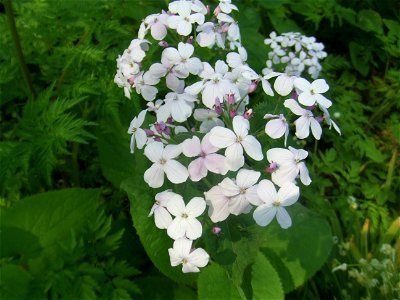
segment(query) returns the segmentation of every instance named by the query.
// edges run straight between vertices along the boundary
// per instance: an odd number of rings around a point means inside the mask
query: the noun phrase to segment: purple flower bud
[[[215,12],[213,12],[216,17],[220,12],[221,14],[221,10],[220,6],[217,6],[214,11]]]
[[[211,230],[212,234],[217,235],[217,236],[220,235],[220,234],[222,230],[220,227],[216,226],[214,226]]]
[[[169,46],[169,44],[165,41],[161,41],[157,44],[160,46],[164,48],[170,47]]]
[[[206,10],[207,10],[206,14],[209,15],[210,13],[210,6],[208,5],[206,5]]]
[[[298,99],[298,95],[296,91],[294,91],[296,90],[292,91],[291,95],[292,93],[291,97],[292,99],[297,100]]]
[[[168,124],[173,124],[174,121],[171,115],[170,118],[169,116],[166,122]]]
[[[266,167],[266,172],[271,173],[272,173],[276,170],[278,169],[278,164],[276,162],[272,162],[269,166]]]
[[[324,119],[324,116],[318,116],[314,118],[318,121],[316,122],[322,123]]]
[[[148,137],[154,136],[154,132],[152,130],[148,129],[144,129],[145,132]]]
[[[215,102],[214,111],[219,115],[221,115],[223,111],[221,105],[221,103],[219,97],[216,97]]]
[[[235,95],[233,93],[229,93],[228,95],[227,93],[227,101],[229,105],[231,105],[235,103],[236,102]]]
[[[252,93],[257,89],[258,85],[258,81],[252,81],[248,89],[248,92],[249,94]]]
[[[306,108],[311,111],[315,109],[316,107],[317,106],[313,105]]]
[[[162,142],[161,138],[157,136],[155,136],[154,139],[154,141],[158,142]]]
[[[231,118],[233,118],[237,115],[237,111],[233,109],[229,111],[229,114]]]
[[[191,36],[187,39],[187,43],[189,44],[193,44],[193,39],[194,41],[193,36]]]
[[[132,85],[134,84],[134,81],[135,77],[133,76],[129,78],[128,81],[129,84]]]
[[[253,116],[253,112],[252,109],[248,109],[248,110],[244,112],[243,117],[248,120]]]

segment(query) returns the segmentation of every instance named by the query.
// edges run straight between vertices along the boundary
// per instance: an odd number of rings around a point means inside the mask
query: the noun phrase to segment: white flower
[[[250,170],[242,169],[237,173],[236,181],[229,178],[225,178],[219,185],[222,189],[222,194],[229,198],[229,212],[235,215],[238,215],[242,213],[250,211],[250,203],[260,203],[257,193],[257,186],[256,184],[261,174],[262,173]]]
[[[148,44],[149,43],[147,40],[141,39],[135,39],[131,41],[130,45],[127,50],[127,52],[132,60],[136,62],[141,62],[145,56],[145,51],[147,51],[149,47]]]
[[[142,95],[145,100],[149,101],[153,101],[155,98],[158,91],[158,89],[152,85],[156,85],[159,81],[159,79],[152,76],[152,74],[148,72],[144,73],[144,75],[141,71],[134,79],[134,84],[136,87],[136,91],[137,93]]]
[[[222,12],[227,14],[231,13],[232,10],[238,10],[237,6],[233,4],[231,4],[231,0],[220,0],[219,6]]]
[[[173,248],[168,249],[170,257],[171,266],[176,266],[182,264],[182,273],[196,272],[200,272],[199,267],[204,267],[208,264],[209,256],[204,249],[200,248],[193,250],[191,249],[192,245],[192,241],[184,238],[174,241]]]
[[[189,175],[187,169],[180,163],[173,159],[181,155],[181,147],[177,145],[168,145],[164,148],[163,144],[160,142],[154,142],[147,145],[144,151],[145,156],[154,164],[144,173],[144,180],[148,183],[150,187],[157,188],[162,186],[164,182],[164,172],[171,183],[176,183],[176,184],[185,182]]]
[[[196,37],[196,40],[201,47],[207,47],[212,48],[216,43],[218,47],[225,49],[224,42],[225,44],[224,38],[216,24],[215,24],[211,22],[207,22],[203,24],[198,26],[196,30],[198,33]]]
[[[131,153],[134,153],[135,143],[136,141],[137,147],[138,149],[142,149],[146,143],[147,141],[147,136],[144,130],[140,128],[144,121],[146,110],[144,110],[140,112],[138,116],[133,119],[130,124],[128,131],[128,133],[132,135],[131,138],[130,145]]]
[[[203,178],[207,176],[208,171],[219,174],[225,175],[229,171],[225,163],[225,157],[221,155],[216,153],[219,149],[210,144],[209,139],[209,134],[207,134],[202,138],[201,144],[197,135],[190,139],[186,139],[182,144],[182,150],[183,154],[187,157],[193,157],[200,156],[191,162],[188,167],[190,178],[193,181],[198,181]]]
[[[292,224],[291,218],[284,207],[289,206],[293,204],[298,200],[299,196],[299,188],[292,183],[288,182],[283,185],[277,193],[272,181],[266,180],[262,180],[258,185],[257,193],[263,204],[257,207],[253,213],[253,217],[257,224],[261,226],[267,226],[273,219],[276,216],[278,222],[281,227],[285,229],[289,228]]]
[[[192,240],[196,239],[200,237],[202,233],[202,224],[195,218],[200,216],[204,211],[206,207],[206,204],[203,198],[197,197],[192,198],[186,206],[182,198],[176,197],[169,200],[167,206],[168,211],[175,217],[167,229],[167,234],[175,240],[180,238],[185,237]]]
[[[156,194],[155,199],[155,203],[151,209],[149,216],[149,217],[153,215],[154,213],[154,218],[156,226],[160,229],[164,229],[168,228],[168,227],[172,221],[172,218],[166,207],[167,207],[168,202],[173,198],[181,197],[181,196],[175,193],[171,192],[171,190],[167,190],[160,193]]]
[[[203,133],[208,133],[213,127],[220,126],[224,127],[224,125],[223,121],[218,118],[219,116],[215,111],[208,109],[196,109],[193,115],[195,120],[202,122],[200,126],[200,132]]]
[[[243,149],[252,158],[258,161],[262,160],[263,156],[260,143],[256,138],[248,134],[249,128],[250,126],[248,121],[241,116],[235,116],[233,120],[233,131],[229,129],[221,127],[214,127],[210,132],[210,141],[215,147],[222,148],[226,148],[225,154],[227,163],[230,168],[230,170],[235,171],[244,165]]]
[[[322,94],[328,91],[329,87],[324,79],[318,79],[310,83],[306,79],[302,78],[296,78],[294,81],[294,85],[299,95],[297,100],[302,104],[306,106],[311,106],[317,103],[322,107],[329,108],[332,104],[332,102],[324,96]]]
[[[284,106],[290,109],[292,112],[300,117],[294,122],[296,126],[296,136],[300,139],[306,139],[309,135],[310,128],[311,126],[311,131],[314,137],[318,140],[321,138],[322,130],[320,123],[315,119],[313,113],[309,110],[304,109],[299,106],[297,102],[293,99],[288,99],[284,101]]]
[[[236,52],[231,52],[227,54],[227,58],[226,60],[228,64],[231,68],[235,68],[240,67],[246,65],[247,57],[247,52],[245,48],[243,47],[239,47],[238,49],[238,53]]]
[[[277,168],[272,174],[272,181],[279,186],[283,186],[287,182],[293,182],[300,173],[300,179],[303,184],[308,185],[311,183],[307,167],[306,168],[305,163],[300,160],[304,160],[308,156],[308,152],[302,149],[298,150],[289,146],[289,150],[282,148],[273,148],[267,151],[267,158],[270,163],[277,163]]]
[[[177,49],[170,47],[165,49],[162,54],[162,60],[167,59],[170,64],[173,65],[178,77],[182,78],[186,78],[190,73],[196,75],[200,73],[203,69],[203,65],[199,58],[195,57],[191,57],[194,51],[193,45],[186,43],[179,42]]]
[[[151,36],[156,40],[163,40],[167,34],[167,28],[166,28],[169,15],[164,12],[160,14],[154,14],[150,15],[145,18],[144,22],[151,31]]]
[[[285,135],[285,146],[286,146],[288,134],[289,134],[289,127],[287,122],[283,114],[278,115],[266,114],[263,119],[273,119],[268,122],[267,123],[265,127],[265,131],[267,135],[274,139],[277,139]]]
[[[192,23],[204,24],[204,15],[200,13],[191,14],[192,8],[192,1],[180,0],[179,1],[175,1],[169,4],[169,10],[174,13],[175,12],[179,14],[168,17],[168,26],[173,29],[177,30],[178,34],[185,36],[188,36],[192,31]]]

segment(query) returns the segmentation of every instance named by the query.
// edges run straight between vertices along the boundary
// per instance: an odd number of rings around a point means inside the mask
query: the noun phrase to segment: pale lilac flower
[[[223,221],[228,217],[231,212],[230,209],[230,198],[225,195],[222,188],[218,185],[212,187],[209,191],[204,193],[206,201],[209,206],[208,214],[211,220],[215,223]]]
[[[296,136],[300,139],[304,139],[309,136],[310,128],[313,135],[318,141],[321,138],[322,130],[321,126],[317,119],[315,119],[313,113],[309,110],[304,109],[299,106],[297,102],[293,99],[288,99],[284,101],[284,106],[290,109],[292,112],[300,117],[294,122],[296,126]]]
[[[281,186],[287,182],[294,182],[298,175],[300,174],[300,179],[303,184],[308,185],[311,183],[308,170],[304,162],[302,162],[308,155],[307,151],[300,149],[299,150],[289,146],[289,150],[282,148],[274,148],[267,151],[267,158],[270,163],[277,163],[277,168],[272,174],[272,181],[279,186]]]
[[[285,146],[286,146],[288,134],[289,134],[289,127],[287,122],[283,114],[278,115],[266,114],[263,119],[270,119],[272,120],[268,121],[265,127],[265,131],[267,135],[274,139],[277,139],[285,135]]]
[[[219,47],[223,49],[225,48],[224,43],[225,45],[225,41],[223,36],[219,30],[219,26],[214,23],[211,22],[207,22],[203,24],[198,26],[196,30],[198,33],[196,37],[196,40],[198,44],[202,47],[207,47],[212,48],[215,44]]]
[[[196,109],[193,115],[195,120],[202,122],[200,126],[200,132],[203,133],[207,133],[213,128],[217,126],[221,126],[224,127],[224,125],[223,121],[219,119],[219,113],[218,115],[215,111],[208,109]]]
[[[147,136],[145,131],[141,128],[139,127],[143,124],[146,112],[146,110],[144,110],[139,113],[139,115],[132,120],[128,129],[128,133],[131,134],[131,138],[130,145],[131,153],[134,153],[135,145],[135,143],[138,149],[142,149],[146,143],[147,141]]]
[[[168,26],[172,29],[176,29],[179,35],[188,36],[192,31],[192,23],[203,24],[204,22],[204,15],[200,13],[191,14],[192,8],[192,1],[178,0],[180,1],[174,1],[169,4],[169,10],[174,13],[175,12],[179,14],[168,17]]]
[[[206,204],[203,198],[199,197],[193,197],[186,206],[182,198],[175,197],[169,200],[167,207],[168,211],[175,217],[167,229],[167,233],[172,239],[176,240],[180,238],[185,237],[192,240],[196,239],[200,237],[202,233],[202,225],[196,218],[200,216],[204,211],[206,207]]]
[[[149,101],[153,101],[155,98],[158,91],[157,87],[152,86],[158,84],[159,80],[151,75],[151,73],[147,72],[143,74],[141,71],[134,79],[134,84],[136,88],[137,93],[142,95],[145,100]]]
[[[145,18],[144,23],[146,26],[147,24],[146,29],[150,28],[151,34],[151,35],[155,40],[159,40],[160,41],[164,39],[167,34],[167,22],[169,15],[164,12],[160,13],[162,14],[154,14],[150,15]]]
[[[145,53],[149,48],[148,43],[149,45],[149,41],[142,39],[133,39],[130,44],[127,50],[126,50],[132,60],[136,62],[141,62],[144,58],[146,54]]]
[[[175,193],[171,192],[171,190],[167,190],[160,193],[156,194],[155,199],[155,203],[151,209],[150,214],[149,212],[149,217],[153,215],[154,213],[154,217],[155,223],[157,228],[162,229],[167,229],[171,222],[172,222],[172,218],[170,214],[167,209],[167,205],[170,200],[170,199],[177,198],[181,197],[181,196]]]
[[[276,215],[276,217],[279,224],[283,229],[289,228],[292,224],[291,218],[284,207],[294,204],[299,199],[299,188],[290,182],[285,183],[277,193],[273,183],[268,180],[262,180],[258,185],[257,193],[263,204],[253,203],[258,206],[253,213],[253,217],[257,224],[261,226],[268,226]]]
[[[180,163],[173,159],[181,155],[181,147],[177,145],[168,145],[164,148],[163,144],[159,142],[152,142],[146,146],[144,152],[145,156],[154,164],[144,173],[144,180],[149,186],[153,188],[157,188],[162,186],[164,182],[164,173],[165,173],[169,181],[176,184],[185,182],[189,175],[187,169]]]
[[[174,241],[173,248],[168,249],[170,260],[171,266],[177,266],[182,264],[182,272],[185,273],[196,272],[200,272],[199,267],[204,267],[208,264],[209,256],[204,249],[200,248],[192,250],[192,241],[184,238],[182,238]]]
[[[206,134],[203,138],[201,142],[197,136],[186,140],[181,144],[182,148],[182,153],[187,157],[199,157],[191,162],[188,167],[189,174],[191,180],[196,182],[203,178],[207,176],[208,171],[219,174],[225,175],[229,171],[225,163],[225,157],[222,155],[214,153],[220,150],[209,143],[209,134]]]
[[[229,66],[234,69],[235,68],[241,67],[248,64],[246,63],[247,59],[247,52],[245,48],[243,47],[239,47],[238,50],[238,52],[231,52],[227,54],[227,58],[226,60]]]
[[[224,13],[228,14],[232,12],[232,10],[238,10],[237,6],[231,3],[231,0],[220,0],[219,3],[220,10]]]
[[[328,91],[329,87],[324,79],[318,79],[310,83],[306,79],[302,78],[296,78],[294,81],[294,85],[299,95],[297,100],[302,104],[306,106],[311,106],[317,103],[322,107],[329,108],[332,104],[332,102],[324,96],[322,94]]]
[[[233,119],[233,131],[229,129],[221,127],[214,127],[210,132],[210,141],[215,147],[222,148],[226,148],[225,154],[227,163],[231,171],[236,171],[244,165],[243,149],[252,159],[259,161],[263,159],[263,156],[260,143],[256,138],[248,134],[249,128],[250,128],[249,121],[242,116],[235,116]]]
[[[182,78],[186,78],[190,73],[196,75],[200,73],[203,69],[203,65],[199,58],[195,57],[190,57],[193,55],[194,49],[193,45],[186,43],[180,42],[177,49],[170,47],[163,50],[162,56],[162,60],[168,60],[169,64],[173,65],[178,77]]]

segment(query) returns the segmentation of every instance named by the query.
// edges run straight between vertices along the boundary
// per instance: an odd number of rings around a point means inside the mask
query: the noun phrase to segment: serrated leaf
[[[198,283],[198,300],[221,299],[245,299],[243,293],[240,289],[240,287],[234,286],[233,282],[228,276],[226,270],[217,264],[214,264],[202,270],[199,276]]]
[[[253,299],[257,300],[258,299],[262,300],[271,299],[284,299],[284,293],[281,281],[277,272],[265,256],[260,252],[256,256],[254,263],[252,267],[252,279],[251,283],[253,290]]]

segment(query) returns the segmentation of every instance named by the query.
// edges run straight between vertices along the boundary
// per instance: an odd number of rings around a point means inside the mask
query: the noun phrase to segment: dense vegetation
[[[2,299],[71,298],[139,299],[194,298],[257,297],[256,282],[238,281],[245,294],[239,294],[229,289],[230,282],[223,270],[211,267],[196,277],[171,269],[168,260],[150,242],[158,237],[147,216],[153,198],[142,184],[143,157],[129,152],[129,136],[126,132],[133,115],[137,115],[144,102],[134,95],[128,101],[113,81],[117,57],[136,35],[141,19],[166,7],[168,1],[47,1],[3,0],[0,4],[0,191],[1,225],[0,292]],[[326,130],[323,141],[310,143],[306,146],[310,154],[308,165],[314,183],[302,192],[301,202],[316,219],[302,219],[303,207],[297,207],[299,219],[310,232],[303,237],[295,228],[276,241],[278,250],[269,255],[286,255],[289,273],[274,277],[275,267],[261,257],[255,257],[260,268],[248,268],[248,261],[240,261],[242,273],[281,278],[281,289],[288,299],[398,299],[400,295],[400,176],[399,172],[400,128],[400,7],[397,1],[279,0],[236,0],[240,11],[237,15],[242,32],[243,43],[249,51],[249,64],[260,71],[264,67],[268,49],[262,42],[271,32],[301,32],[324,43],[328,56],[324,61],[322,75],[330,84],[329,97],[334,101],[333,112],[342,132],[342,137]],[[322,238],[314,243],[311,232],[320,228]],[[233,246],[245,251],[246,240],[240,240]],[[289,260],[293,257],[303,259],[298,263]],[[220,290],[210,290],[211,282]]]

